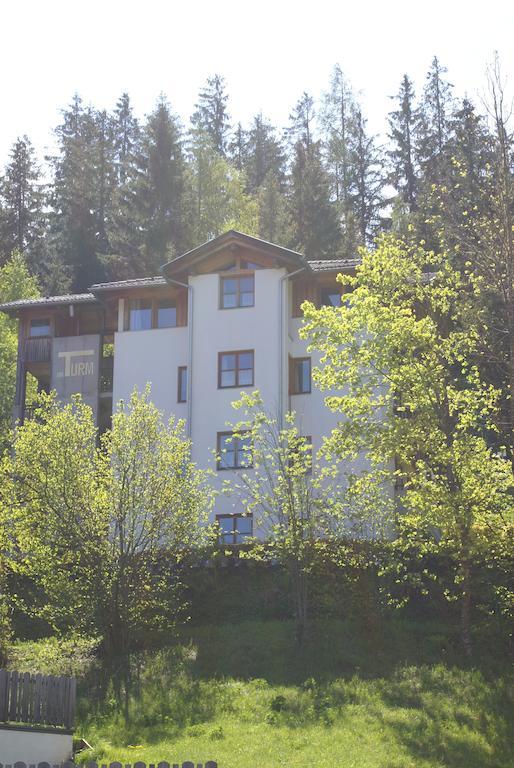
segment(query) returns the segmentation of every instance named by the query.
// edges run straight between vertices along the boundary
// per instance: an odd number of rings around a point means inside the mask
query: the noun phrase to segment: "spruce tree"
[[[314,101],[311,95],[306,92],[304,92],[296,104],[289,118],[290,124],[286,131],[286,133],[293,147],[300,141],[307,150],[314,140],[313,130],[316,114],[314,106]]]
[[[304,254],[307,258],[318,259],[335,257],[338,253],[341,236],[336,206],[330,199],[330,180],[323,166],[319,142],[312,142],[307,146],[301,141],[297,140],[291,174],[288,206],[292,231],[290,245]]]
[[[440,183],[447,177],[449,168],[448,145],[450,130],[451,114],[453,110],[453,103],[452,86],[445,78],[447,71],[440,63],[437,57],[434,58],[427,76],[420,104],[417,111],[416,142],[416,151],[422,177],[425,184]]]
[[[246,170],[248,156],[248,141],[247,134],[240,121],[237,125],[229,146],[229,156],[231,162],[238,171],[243,172]]]
[[[1,221],[1,238],[2,262],[6,261],[14,251],[23,254],[26,262],[34,273],[39,274],[42,266],[44,230],[45,226],[44,195],[40,169],[36,161],[34,148],[26,135],[17,139],[10,151],[9,159],[1,185],[2,216]]]
[[[213,147],[221,156],[226,156],[230,125],[230,120],[227,109],[228,96],[226,92],[225,81],[218,73],[207,79],[207,83],[200,92],[194,113],[191,119],[193,129],[204,133],[210,138]]]
[[[58,154],[50,159],[54,171],[51,199],[49,250],[55,251],[58,261],[68,266],[70,270],[73,289],[81,291],[104,277],[104,270],[98,255],[98,239],[100,202],[99,197],[101,186],[98,176],[101,165],[98,155],[98,126],[94,109],[84,106],[80,97],[76,95],[68,109],[63,112],[63,121],[55,131],[58,143]]]
[[[403,201],[411,212],[416,209],[416,201],[418,181],[417,177],[415,155],[416,122],[417,118],[414,103],[414,91],[413,86],[408,76],[404,74],[398,94],[395,98],[398,107],[389,114],[389,137],[391,144],[388,154],[390,166],[389,180]]]
[[[115,180],[111,202],[111,209],[108,224],[108,237],[110,245],[110,252],[104,259],[108,277],[120,279],[133,277],[142,273],[141,250],[144,241],[145,225],[145,218],[138,189],[141,176],[144,172],[144,161],[141,151],[141,129],[134,114],[128,93],[123,93],[117,103],[111,118],[111,127],[113,139],[113,165]]]
[[[128,92],[124,92],[119,98],[112,116],[112,126],[115,168],[118,182],[122,186],[136,175],[136,158],[139,146],[140,136],[139,123],[134,115]]]
[[[264,118],[262,113],[258,113],[253,119],[251,126],[248,132],[247,145],[246,151],[247,155],[245,168],[249,192],[255,192],[261,185],[271,171],[280,182],[284,179],[284,166],[285,158],[282,146],[271,123]]]
[[[155,274],[161,264],[170,258],[173,253],[180,253],[184,248],[184,214],[183,207],[184,185],[184,158],[182,144],[181,126],[178,119],[172,112],[165,98],[161,96],[142,131],[140,163],[140,171],[135,184],[135,192],[143,233],[144,263],[142,267],[146,273],[149,269]]]
[[[358,107],[354,114],[354,135],[350,154],[353,180],[352,187],[352,204],[359,231],[359,244],[370,246],[383,224],[381,215],[384,205],[383,193],[385,182],[385,177],[382,169],[383,163],[382,150],[377,144],[375,137],[368,134],[366,121]]]
[[[280,179],[273,170],[270,170],[259,187],[257,193],[259,212],[259,236],[268,241],[281,245],[285,245],[291,241],[290,222],[288,215],[286,198],[283,189],[283,185]]]
[[[331,191],[338,208],[342,232],[341,252],[347,257],[355,256],[358,246],[371,244],[380,222],[380,210],[383,205],[382,192],[384,181],[381,169],[382,159],[374,137],[368,135],[365,118],[348,82],[337,64],[332,76],[329,90],[324,96],[321,120],[324,138],[324,152],[326,167],[331,180]]]

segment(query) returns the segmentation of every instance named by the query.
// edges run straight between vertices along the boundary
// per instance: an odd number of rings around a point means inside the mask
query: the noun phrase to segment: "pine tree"
[[[40,274],[45,224],[44,203],[44,196],[40,170],[37,164],[33,147],[28,137],[17,138],[12,148],[1,186],[2,217],[1,222],[1,245],[3,261],[7,260],[14,250],[24,255],[26,262],[34,273]]]
[[[205,86],[200,92],[195,111],[191,119],[193,129],[204,133],[210,138],[213,148],[224,157],[227,152],[227,146],[230,129],[230,121],[227,109],[228,96],[225,87],[225,79],[216,73],[213,77],[208,78]]]
[[[392,144],[388,152],[390,167],[390,181],[412,213],[416,208],[416,199],[418,182],[416,170],[415,155],[416,114],[414,106],[414,92],[412,84],[408,76],[404,74],[398,95],[396,96],[397,108],[389,114],[389,138]]]
[[[341,236],[335,204],[330,200],[330,180],[323,166],[319,142],[312,142],[307,146],[301,141],[297,141],[295,148],[295,153],[291,173],[288,207],[291,220],[291,247],[300,251],[308,258],[330,258],[337,254]]]

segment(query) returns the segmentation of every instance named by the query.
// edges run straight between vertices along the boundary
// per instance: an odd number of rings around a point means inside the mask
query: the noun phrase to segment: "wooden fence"
[[[72,762],[67,762],[60,765],[51,765],[45,762],[38,763],[37,765],[28,765],[23,762],[17,762],[13,764],[4,764],[0,763],[0,768],[218,768],[217,762],[213,761],[208,761],[203,764],[186,761],[181,764],[162,761],[162,762],[151,764],[147,764],[143,762],[137,762],[127,765],[120,762],[112,762],[109,764],[100,764],[93,762],[89,762],[82,766],[77,766]]]
[[[39,674],[22,673],[0,669],[0,723],[17,723],[38,726],[46,726],[61,727],[69,730],[73,729],[76,697],[76,682],[74,678],[61,676],[46,676]]]

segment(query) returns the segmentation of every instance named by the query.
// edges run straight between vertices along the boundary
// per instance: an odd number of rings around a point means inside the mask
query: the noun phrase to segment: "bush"
[[[76,635],[72,635],[65,638],[51,637],[36,641],[27,641],[17,642],[10,646],[8,654],[9,667],[23,672],[40,673],[50,675],[70,675],[82,677],[92,668],[96,658],[96,651],[100,642],[95,638],[88,638]]]

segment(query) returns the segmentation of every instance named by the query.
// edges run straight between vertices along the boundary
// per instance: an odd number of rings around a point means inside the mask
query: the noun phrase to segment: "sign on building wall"
[[[52,388],[56,390],[58,397],[64,401],[68,401],[73,394],[80,393],[85,403],[92,407],[96,420],[98,401],[99,367],[100,355],[100,335],[86,335],[82,336],[53,338],[52,361]]]

